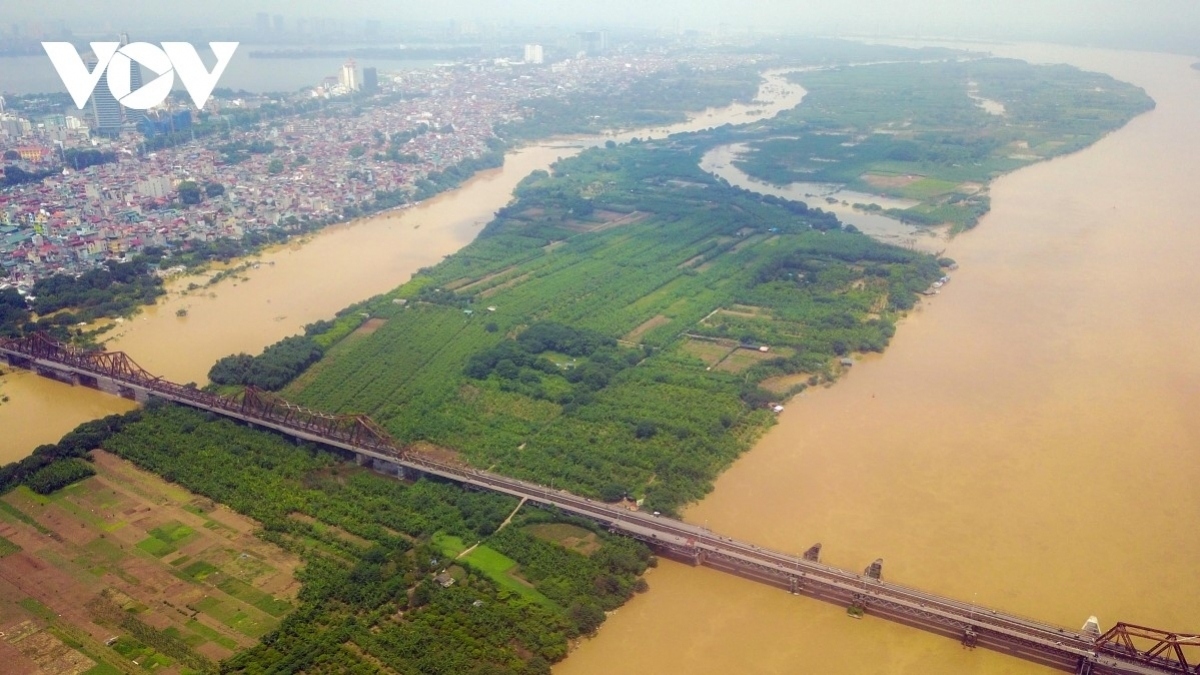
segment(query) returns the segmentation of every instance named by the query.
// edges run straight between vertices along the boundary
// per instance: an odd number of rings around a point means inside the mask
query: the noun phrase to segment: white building
[[[544,53],[542,45],[534,44],[526,44],[524,47],[524,63],[529,64],[542,64],[544,61]]]
[[[167,176],[158,176],[139,181],[135,185],[135,190],[142,196],[153,198],[161,198],[169,196],[172,191],[172,182]]]
[[[358,77],[356,63],[353,59],[349,59],[342,67],[339,76],[339,83],[346,89],[350,91],[356,91],[360,89],[361,82]]]

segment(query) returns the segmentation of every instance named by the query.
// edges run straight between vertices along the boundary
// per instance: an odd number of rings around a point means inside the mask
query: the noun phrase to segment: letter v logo
[[[198,109],[202,109],[229,63],[239,43],[235,42],[210,42],[209,46],[216,57],[216,63],[211,73],[206,69],[196,50],[191,44],[183,42],[162,42],[162,47],[172,63],[175,71]]]
[[[91,42],[90,46],[97,59],[97,64],[92,72],[88,72],[87,67],[74,45],[68,42],[43,42],[42,45],[77,107],[83,109],[112,58],[120,46],[119,42]]]

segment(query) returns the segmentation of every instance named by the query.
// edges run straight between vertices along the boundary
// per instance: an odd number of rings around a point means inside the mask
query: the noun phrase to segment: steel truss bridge
[[[94,388],[140,402],[156,398],[182,404],[352,453],[362,464],[397,475],[427,475],[453,481],[469,488],[499,492],[597,522],[611,531],[640,539],[662,555],[695,565],[703,565],[844,606],[852,616],[875,615],[956,639],[968,647],[984,647],[1081,675],[1162,674],[1200,675],[1200,635],[1177,634],[1120,622],[1103,634],[1094,626],[1072,630],[893,583],[882,578],[882,560],[874,561],[862,574],[820,563],[820,543],[799,556],[758,547],[674,519],[623,509],[537,484],[430,458],[400,446],[366,416],[329,414],[294,405],[274,395],[251,388],[236,396],[220,396],[153,376],[123,353],[85,350],[67,346],[39,334],[16,340],[0,340],[0,360],[66,383]]]

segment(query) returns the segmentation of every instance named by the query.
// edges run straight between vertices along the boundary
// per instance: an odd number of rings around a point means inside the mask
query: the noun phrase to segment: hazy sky
[[[150,24],[249,25],[257,11],[283,15],[289,20],[300,17],[374,18],[390,22],[451,20],[535,24],[674,26],[677,19],[682,28],[711,28],[723,23],[735,31],[751,26],[759,30],[787,29],[813,33],[843,33],[949,35],[968,37],[1014,37],[1074,39],[1109,42],[1174,45],[1200,43],[1200,0],[739,0],[453,0],[446,2],[403,0],[91,0],[59,0],[55,2],[0,0],[0,27],[15,21],[64,18],[74,30],[83,34],[91,23],[100,31],[118,22],[142,27]]]

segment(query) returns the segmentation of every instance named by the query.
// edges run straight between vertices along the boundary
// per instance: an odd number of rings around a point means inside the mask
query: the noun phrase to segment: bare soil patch
[[[381,318],[370,318],[363,323],[360,327],[355,330],[353,334],[362,336],[371,335],[384,325],[388,320]]]
[[[512,265],[493,273],[488,274],[475,280],[465,279],[453,282],[444,286],[448,290],[457,290],[468,291],[479,286],[485,285],[490,282],[507,274],[517,268],[517,265]]]
[[[537,538],[554,543],[587,556],[599,549],[601,545],[596,534],[578,526],[562,523],[544,523],[528,526],[524,529]]]
[[[0,559],[0,626],[26,621],[52,639],[38,638],[21,646],[0,640],[0,659],[17,651],[12,663],[37,663],[33,672],[80,673],[96,664],[80,650],[118,666],[126,663],[104,641],[125,632],[93,609],[101,598],[109,598],[142,622],[158,629],[172,629],[195,645],[196,652],[217,660],[255,642],[254,632],[217,621],[203,623],[213,630],[204,635],[187,626],[201,616],[186,606],[211,598],[230,606],[244,606],[258,621],[253,629],[272,628],[281,620],[255,608],[262,606],[278,614],[294,601],[299,586],[294,573],[300,559],[254,536],[259,524],[158,478],[107,452],[94,452],[97,475],[45,498],[20,487],[1,498],[36,523],[50,535],[8,513],[0,512],[0,533],[23,549]],[[45,630],[51,628],[71,637],[66,643]]]
[[[875,187],[886,188],[902,188],[926,177],[919,174],[893,175],[867,173],[869,174],[863,174],[860,178],[869,184]]]
[[[407,448],[409,450],[439,461],[453,463],[466,466],[466,463],[460,457],[459,453],[452,449],[430,443],[426,441],[418,441]]]
[[[653,329],[670,323],[670,318],[660,314],[655,316],[641,324],[624,336],[624,340],[632,342],[637,342],[643,334]]]
[[[691,339],[687,339],[681,348],[687,353],[700,359],[711,367],[719,363],[737,347],[715,342]]]
[[[738,348],[732,352],[715,367],[718,370],[735,373],[741,372],[758,363],[774,357],[775,355],[754,350]]]
[[[625,225],[636,223],[648,218],[650,214],[636,211],[628,214],[599,210],[592,214],[593,221],[568,220],[564,222],[564,228],[575,232],[583,233],[598,232]]]

